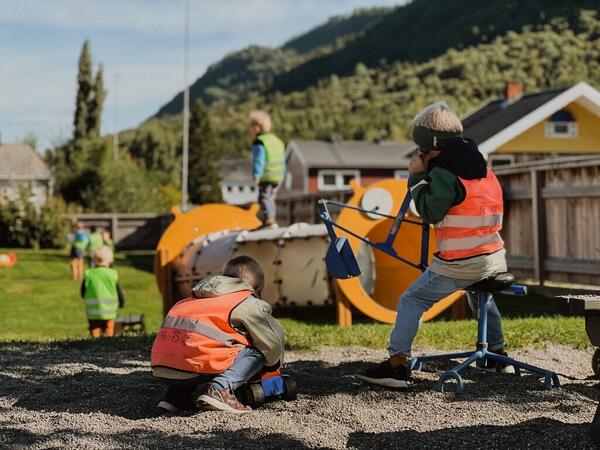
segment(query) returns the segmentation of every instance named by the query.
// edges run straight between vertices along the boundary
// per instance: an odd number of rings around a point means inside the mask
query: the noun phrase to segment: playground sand
[[[297,379],[300,395],[296,402],[277,401],[243,416],[206,412],[186,416],[160,415],[155,407],[165,388],[149,374],[147,341],[135,340],[115,348],[108,339],[92,344],[0,344],[0,448],[69,448],[104,449],[127,448],[145,449],[224,448],[384,448],[421,449],[444,448],[460,449],[485,448],[594,448],[586,434],[595,410],[598,393],[596,381],[588,380],[592,351],[553,346],[543,350],[515,351],[514,355],[532,363],[559,371],[578,380],[561,377],[562,390],[544,391],[538,380],[478,371],[472,368],[465,373],[465,396],[434,392],[435,372],[417,372],[413,388],[407,391],[392,391],[364,386],[349,376],[365,366],[365,361],[377,361],[385,356],[385,352],[359,348],[326,348],[314,353],[289,353],[287,371]]]

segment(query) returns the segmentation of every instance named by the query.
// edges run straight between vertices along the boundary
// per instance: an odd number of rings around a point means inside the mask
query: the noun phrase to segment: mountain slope
[[[285,92],[303,89],[332,74],[345,75],[351,74],[358,62],[372,67],[384,60],[390,63],[396,61],[422,62],[441,54],[450,48],[458,49],[491,41],[496,36],[521,29],[525,26],[534,27],[552,22],[557,17],[566,19],[572,27],[576,27],[580,8],[600,10],[600,3],[596,0],[498,0],[416,0],[406,5],[398,8],[359,37],[338,50],[324,56],[310,60],[275,78],[273,89]]]
[[[348,16],[334,16],[323,24],[287,42],[280,48],[272,48],[252,46],[230,54],[220,61],[210,66],[204,75],[196,80],[190,87],[190,100],[193,105],[198,99],[209,105],[218,100],[232,100],[253,91],[261,92],[270,89],[273,78],[314,57],[325,55],[348,42],[378,22],[393,10],[389,8],[358,9]],[[181,111],[183,94],[181,91],[170,101],[159,109],[155,117],[177,114]]]
[[[278,92],[235,104],[235,108],[225,104],[215,104],[210,113],[217,133],[228,142],[227,148],[243,152],[249,144],[245,127],[245,118],[249,110],[258,106],[270,110],[276,132],[284,139],[329,139],[332,133],[340,134],[346,139],[399,139],[408,137],[411,118],[428,103],[444,99],[462,115],[484,101],[502,94],[505,84],[510,81],[522,81],[529,92],[555,86],[585,81],[596,88],[600,88],[600,22],[593,12],[587,10],[580,20],[580,29],[574,31],[566,20],[560,20],[536,30],[526,29],[496,37],[491,43],[481,44],[461,50],[450,49],[441,55],[423,63],[399,62],[382,67],[368,68],[360,65],[352,76],[344,77],[332,76],[302,91],[295,91],[285,94]]]
[[[332,17],[325,23],[297,37],[291,39],[282,46],[282,50],[292,50],[300,54],[305,54],[321,47],[328,46],[334,44],[338,39],[347,40],[368,29],[379,22],[393,10],[392,8],[366,8],[355,10],[350,16],[336,16]]]
[[[273,76],[286,70],[299,63],[302,59],[294,52],[256,46],[252,46],[228,55],[222,60],[208,68],[205,74],[190,86],[190,101],[192,105],[198,100],[202,100],[206,105],[218,100],[230,100],[241,94],[254,90],[262,91],[266,86],[270,85]],[[156,116],[160,117],[179,113],[182,109],[183,99],[183,93],[179,92],[172,100],[160,108]]]

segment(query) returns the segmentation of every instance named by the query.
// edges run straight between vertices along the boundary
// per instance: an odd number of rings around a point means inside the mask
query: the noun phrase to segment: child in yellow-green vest
[[[90,267],[94,267],[95,263],[93,257],[96,251],[104,245],[102,235],[99,230],[95,226],[91,226],[90,229],[88,249],[89,253],[90,261]]]
[[[125,298],[122,290],[118,282],[118,276],[117,271],[109,267],[113,261],[113,253],[111,249],[105,245],[96,250],[93,256],[95,267],[86,270],[81,287],[81,295],[84,300],[89,327],[90,335],[94,337],[114,335],[114,325],[117,314],[117,309],[123,307],[125,302]]]
[[[285,143],[271,132],[271,119],[265,111],[255,110],[250,115],[249,131],[254,140],[252,145],[253,167],[253,176],[259,192],[258,198],[260,209],[258,215],[264,227],[276,226],[276,209],[275,198],[278,190],[285,177]]]
[[[104,245],[110,248],[113,252],[114,254],[115,250],[115,246],[110,233],[108,230],[103,230],[101,234],[103,241],[103,245]]]

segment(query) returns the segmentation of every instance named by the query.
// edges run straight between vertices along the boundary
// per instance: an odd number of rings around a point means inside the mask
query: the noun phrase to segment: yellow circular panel
[[[382,322],[393,323],[396,316],[396,306],[401,294],[420,276],[422,272],[380,251],[375,250],[376,281],[372,297],[364,290],[358,278],[354,278],[336,281],[344,294],[355,307],[365,314]],[[359,212],[345,208],[339,215],[337,220],[339,224],[376,243],[385,242],[392,223],[391,219],[374,220]],[[419,263],[421,244],[421,226],[404,222],[401,227],[393,246],[398,255],[414,263]],[[348,203],[354,206],[359,206],[363,195],[370,189],[384,189],[389,191],[394,201],[392,212],[396,214],[399,210],[407,190],[407,181],[390,179],[373,184],[365,189],[353,184],[355,194]],[[462,295],[462,290],[438,302],[423,315],[423,320],[429,320],[444,311]],[[340,231],[341,236],[347,236],[355,255],[361,243],[360,240]],[[436,251],[432,230],[429,248],[429,257]]]

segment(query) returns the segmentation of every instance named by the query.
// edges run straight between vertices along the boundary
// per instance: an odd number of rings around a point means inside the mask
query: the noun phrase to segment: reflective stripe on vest
[[[272,133],[261,133],[255,138],[262,143],[265,148],[265,168],[260,180],[262,182],[268,182],[279,183],[283,180],[285,173],[285,145],[282,140]]]
[[[499,233],[502,227],[503,211],[502,189],[492,170],[488,169],[486,177],[481,179],[471,180],[466,180],[459,178],[466,190],[466,195],[463,202],[451,208],[441,222],[435,225],[436,239],[440,257],[449,260],[473,257],[478,255],[492,253],[503,248],[504,243]]]
[[[218,342],[223,345],[230,347],[236,345],[235,340],[228,334],[212,326],[197,320],[181,317],[175,317],[167,316],[163,322],[163,327],[177,329],[196,333],[210,338]]]
[[[240,291],[213,298],[200,299],[189,297],[179,302],[169,311],[153,344],[151,356],[151,366],[162,366],[184,371],[205,374],[214,374],[221,373],[231,367],[236,356],[243,347],[249,345],[249,341],[246,336],[233,328],[229,322],[231,313],[239,304],[251,295],[251,291]]]
[[[118,281],[118,273],[113,269],[105,267],[97,267],[95,268],[86,270],[84,276],[85,289],[84,302],[86,309],[86,313],[88,320],[112,320],[116,318],[118,306],[118,295],[116,286]]]

